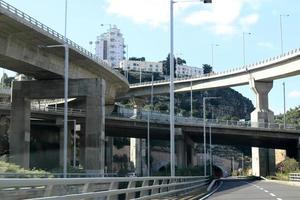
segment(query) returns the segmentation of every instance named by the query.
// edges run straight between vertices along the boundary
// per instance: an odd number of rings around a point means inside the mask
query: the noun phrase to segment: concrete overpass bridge
[[[10,148],[10,161],[28,169],[29,164],[30,130],[30,101],[34,99],[55,99],[64,97],[64,66],[65,52],[63,47],[68,48],[69,52],[69,97],[75,97],[83,103],[79,107],[86,110],[85,125],[85,161],[83,165],[87,170],[94,171],[104,171],[104,165],[103,160],[104,155],[105,125],[105,109],[112,110],[116,96],[124,95],[129,88],[126,78],[117,72],[112,70],[108,64],[67,38],[23,12],[5,2],[0,0],[0,66],[13,71],[33,77],[35,81],[17,81],[13,83],[12,92],[11,119],[11,124],[9,132]],[[63,48],[43,48],[49,45],[59,45]],[[66,40],[68,45],[64,45]]]
[[[299,127],[295,127],[289,126],[289,129],[284,129],[282,125],[276,124],[265,124],[259,127],[251,127],[251,123],[239,122],[237,121],[207,120],[206,126],[211,127],[213,144],[230,145],[254,146],[262,148],[283,149],[287,150],[287,155],[300,160],[300,152],[297,147],[298,141],[300,136]],[[199,118],[181,117],[175,117],[176,133],[177,165],[180,167],[186,167],[194,163],[190,163],[194,155],[193,146],[194,143],[203,143],[203,119]],[[113,137],[123,137],[145,139],[147,138],[147,112],[142,112],[142,115],[137,118],[132,118],[134,111],[129,109],[125,113],[123,108],[117,111],[107,115],[105,121],[105,130],[106,136]],[[32,122],[33,134],[35,138],[37,132],[41,134],[40,126],[51,127],[57,127],[51,130],[57,130],[57,133],[53,133],[48,137],[55,138],[58,133],[62,139],[62,131],[63,129],[61,121],[63,117],[63,112],[60,108],[46,107],[32,107],[31,116],[33,120]],[[154,112],[150,116],[150,134],[151,140],[169,140],[170,135],[169,126],[169,120],[168,115]],[[80,150],[79,163],[83,163],[85,144],[84,135],[86,110],[72,109],[70,107],[69,112],[70,120],[76,120],[76,124],[80,124],[82,128],[78,133],[79,137]],[[10,104],[0,104],[0,113],[2,117],[10,115]],[[106,143],[106,158],[112,158],[111,151],[112,147],[112,143]],[[137,150],[137,159],[143,160],[141,152],[144,150]],[[106,159],[105,163],[109,167],[112,163],[111,159]],[[63,145],[63,140],[61,139],[55,143],[58,143],[61,149]],[[271,160],[265,159],[265,162],[274,162],[276,160]],[[275,164],[264,164],[267,166],[275,166]],[[137,168],[137,172],[141,173],[141,168]],[[142,149],[146,147],[142,145],[138,148]],[[73,127],[73,122],[70,122],[70,127]],[[73,134],[70,128],[69,135]],[[60,162],[62,162],[62,154],[60,157]],[[69,158],[69,162],[71,163],[72,158]]]

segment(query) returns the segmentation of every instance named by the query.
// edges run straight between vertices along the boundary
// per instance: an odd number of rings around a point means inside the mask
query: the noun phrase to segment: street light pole
[[[284,128],[286,128],[286,104],[285,89],[285,82],[283,82],[283,96],[284,110],[284,119],[283,120],[284,124]]]
[[[243,32],[243,65],[245,68],[246,64],[246,56],[245,41],[245,35],[248,34],[246,35],[251,35],[251,33],[249,32]]]
[[[170,0],[170,168],[171,176],[175,176],[175,162],[174,164],[175,158],[175,135],[174,116],[174,70],[174,57],[173,52],[174,48],[173,43],[173,7],[175,2],[172,0]]]
[[[175,176],[175,135],[174,116],[174,55],[173,50],[174,52],[174,46],[173,41],[174,31],[173,27],[174,17],[173,13],[174,3],[177,3],[177,1],[170,0],[170,92],[170,120],[170,166],[171,176]],[[212,3],[212,0],[199,0],[205,3]],[[195,1],[187,0],[185,1],[181,1],[184,2],[197,2]]]
[[[204,97],[203,100],[203,138],[204,146],[203,144],[204,148],[203,152],[204,154],[204,176],[208,175],[207,174],[207,168],[206,163],[207,165],[207,160],[206,143],[206,100],[214,99],[218,99],[221,97]]]
[[[211,147],[212,143],[211,130],[211,126],[210,124],[209,131],[209,145],[210,151],[209,149],[210,155],[209,154],[210,161],[210,176],[212,176],[212,145]]]
[[[193,115],[193,89],[192,88],[193,84],[191,80],[190,85],[190,116],[192,119]]]
[[[281,54],[283,54],[283,28],[282,17],[289,17],[289,14],[280,14],[280,31],[281,45]]]
[[[69,1],[65,0],[65,28],[64,41],[65,53],[64,80],[64,145],[63,158],[64,156],[63,163],[63,174],[65,179],[67,176],[67,149],[68,141],[67,143],[68,133],[68,81],[69,77],[68,73],[69,67],[69,50],[67,36],[67,14],[68,2]]]

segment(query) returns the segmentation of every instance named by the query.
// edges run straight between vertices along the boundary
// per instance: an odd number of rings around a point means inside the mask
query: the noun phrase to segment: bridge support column
[[[297,151],[297,161],[300,162],[300,137],[298,138]]]
[[[176,149],[175,147],[176,153],[176,165],[179,169],[186,168],[187,166],[187,155],[185,142],[183,137],[177,136],[176,139]],[[177,129],[175,129],[175,130],[177,134]],[[181,129],[180,130],[181,132]]]
[[[10,156],[12,161],[24,167],[29,167],[29,155],[30,133],[30,99],[49,99],[62,98],[64,95],[64,80],[44,80],[42,81],[15,81],[13,85],[12,110],[11,115],[10,141]],[[86,102],[85,136],[85,147],[84,166],[86,171],[103,173],[104,171],[105,127],[105,93],[106,87],[104,79],[78,79],[76,80],[69,80],[69,97],[80,97],[85,98]]]
[[[145,139],[131,138],[130,141],[130,161],[133,162],[135,169],[135,173],[139,176],[145,175],[147,174],[146,157],[146,141]]]
[[[274,122],[274,113],[269,109],[268,98],[268,94],[273,86],[273,81],[267,82],[256,81],[253,79],[250,80],[250,85],[256,96],[256,108],[251,114],[251,126],[254,127],[269,128],[270,124]],[[252,167],[253,175],[260,176],[273,175],[275,172],[275,149],[267,149],[255,147],[252,147]]]
[[[10,162],[14,163],[21,166],[21,167],[28,168],[30,167],[29,159],[30,161],[30,115],[31,111],[30,104],[30,99],[26,98],[26,97],[22,92],[22,85],[17,83],[18,82],[13,82],[12,91],[11,115],[11,120],[9,132],[9,150],[10,154],[9,158]]]
[[[273,86],[273,82],[264,82],[256,81],[252,79],[250,82],[251,87],[254,92],[256,96],[256,108],[251,114],[251,126],[256,127],[268,127],[268,124],[274,122],[274,113],[269,109],[268,98],[268,94],[272,88]]]
[[[106,173],[112,173],[113,156],[113,137],[106,137],[106,149],[105,153],[106,153],[105,158],[106,164],[105,162],[106,168]]]

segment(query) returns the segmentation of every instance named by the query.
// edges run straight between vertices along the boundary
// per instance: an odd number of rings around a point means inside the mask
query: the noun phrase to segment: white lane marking
[[[269,194],[274,197],[275,196],[277,196],[275,194],[271,193]]]
[[[281,198],[277,198],[277,200],[283,200]]]
[[[223,181],[221,181],[219,186],[214,190],[210,193],[199,199],[200,200],[205,200],[206,199],[213,194],[218,190],[219,190],[219,188],[223,185]]]
[[[270,191],[267,190],[263,190],[267,193]]]
[[[261,190],[263,190],[263,188],[258,188]]]

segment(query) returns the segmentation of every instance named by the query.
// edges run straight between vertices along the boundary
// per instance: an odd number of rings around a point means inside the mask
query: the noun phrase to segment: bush
[[[47,177],[51,177],[51,174],[43,170],[31,169],[33,170],[27,170],[17,165],[3,161],[0,161],[0,173],[4,174],[3,176],[6,177],[12,177],[12,176],[20,178],[36,178]],[[15,175],[8,175],[10,174],[17,174]],[[6,172],[7,174],[6,176],[5,174]]]
[[[299,170],[299,164],[295,159],[289,158],[287,157],[286,159],[277,165],[277,172],[284,173],[290,173],[295,172]]]

